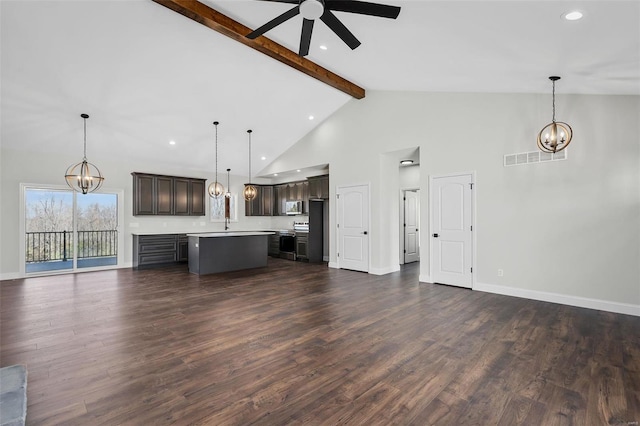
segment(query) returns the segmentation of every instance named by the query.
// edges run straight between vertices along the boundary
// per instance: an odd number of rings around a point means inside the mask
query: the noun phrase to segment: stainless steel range
[[[309,247],[309,223],[308,219],[303,221],[294,221],[295,240],[296,254],[296,258],[302,260],[308,260],[309,258],[308,245]]]
[[[294,221],[294,228],[293,226],[294,231],[299,232],[309,232],[309,222],[310,221],[307,220],[303,221]]]

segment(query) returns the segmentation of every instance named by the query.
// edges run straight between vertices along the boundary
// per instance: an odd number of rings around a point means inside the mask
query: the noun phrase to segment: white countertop
[[[236,237],[249,236],[268,235],[272,235],[276,232],[268,231],[234,231],[230,232],[220,232],[198,233],[190,233],[186,236],[193,237],[207,238],[226,237]]]

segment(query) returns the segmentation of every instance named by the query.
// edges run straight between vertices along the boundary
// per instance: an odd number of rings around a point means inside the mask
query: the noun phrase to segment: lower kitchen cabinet
[[[133,268],[157,266],[188,261],[188,239],[185,234],[169,234],[139,235],[133,234]]]
[[[295,236],[296,244],[296,257],[301,260],[309,260],[308,247],[308,241],[309,243],[308,233],[302,232],[296,232],[296,238]]]
[[[187,236],[183,234],[179,235],[178,236],[178,244],[177,261],[180,262],[188,262],[188,241],[189,241]]]
[[[279,257],[280,255],[280,237],[279,233],[275,233],[277,234],[271,235],[269,236],[269,240],[268,255],[274,257]]]

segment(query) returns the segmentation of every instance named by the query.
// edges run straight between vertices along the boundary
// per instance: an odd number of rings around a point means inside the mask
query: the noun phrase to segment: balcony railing
[[[66,261],[73,257],[73,231],[56,231],[52,232],[25,232],[26,244],[26,263],[52,261],[59,260]],[[84,258],[107,257],[117,256],[118,242],[117,230],[99,230],[97,231],[78,231],[77,257],[80,259]]]

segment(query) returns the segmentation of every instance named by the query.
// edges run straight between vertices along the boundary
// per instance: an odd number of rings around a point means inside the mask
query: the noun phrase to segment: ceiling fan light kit
[[[68,186],[75,191],[84,194],[95,191],[101,187],[104,179],[99,169],[93,164],[88,162],[86,156],[86,121],[90,115],[82,113],[81,116],[84,121],[84,151],[83,160],[79,163],[68,167],[65,174],[65,179]]]
[[[561,151],[568,146],[572,139],[572,129],[567,123],[561,122],[557,122],[555,118],[555,82],[562,77],[557,76],[550,76],[549,78],[552,82],[552,107],[553,111],[552,118],[552,122],[543,127],[543,128],[539,133],[537,139],[538,148],[543,152],[554,153]]]
[[[295,4],[296,6],[273,19],[245,36],[250,39],[254,39],[292,18],[300,14],[303,18],[299,52],[299,56],[306,56],[309,52],[313,28],[315,20],[319,19],[353,50],[358,47],[361,43],[355,36],[336,16],[333,11],[345,12],[379,17],[396,19],[399,14],[401,8],[396,6],[353,0],[262,0],[264,1],[274,1],[284,3]]]
[[[324,4],[322,0],[304,0],[300,2],[300,14],[306,19],[310,20],[314,20],[320,18],[324,12]]]

